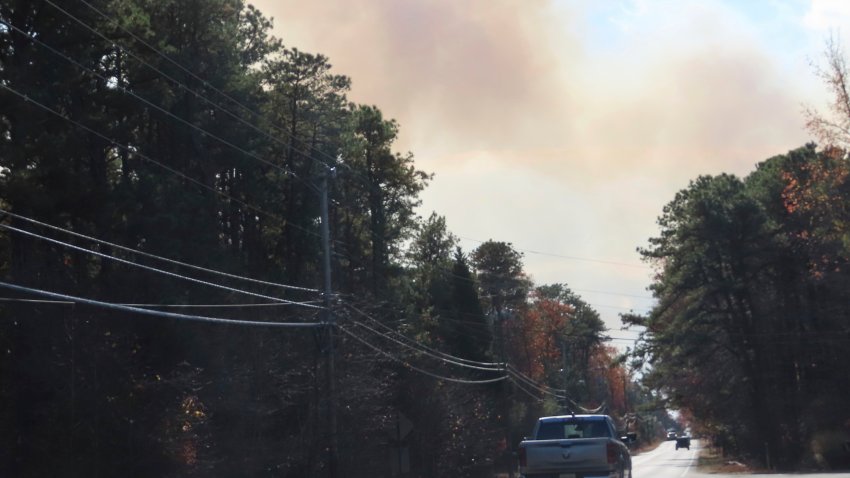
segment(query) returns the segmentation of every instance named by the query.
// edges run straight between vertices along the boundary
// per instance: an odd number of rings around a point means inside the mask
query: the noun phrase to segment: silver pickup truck
[[[520,442],[519,449],[520,475],[525,478],[632,478],[630,454],[627,447],[618,437],[615,425],[608,415],[568,415],[539,418],[531,438]]]

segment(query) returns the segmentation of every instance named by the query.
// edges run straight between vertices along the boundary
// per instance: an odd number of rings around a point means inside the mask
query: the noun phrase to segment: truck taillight
[[[519,460],[519,464],[521,467],[525,467],[527,463],[527,459],[526,450],[524,447],[520,447],[522,448],[519,448],[519,457],[518,455]]]
[[[617,446],[613,443],[608,442],[607,445],[607,462],[610,464],[615,464],[617,461],[617,451],[618,453]]]

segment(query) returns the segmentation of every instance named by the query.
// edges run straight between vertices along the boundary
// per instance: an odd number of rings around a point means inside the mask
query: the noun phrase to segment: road
[[[690,450],[685,449],[675,450],[675,441],[665,441],[655,450],[632,456],[633,476],[637,478],[733,478],[752,477],[775,478],[800,478],[808,476],[815,478],[849,478],[850,476],[847,472],[839,473],[797,474],[792,475],[774,474],[754,474],[750,475],[734,474],[708,474],[699,472],[696,468],[697,462],[697,456],[701,447],[699,440],[692,440]]]
[[[697,457],[700,441],[694,440],[691,444],[690,450],[685,449],[675,450],[675,441],[666,441],[662,443],[654,450],[633,456],[632,460],[633,474],[634,478],[680,478],[688,476],[702,476],[696,471]],[[717,477],[721,475],[711,475]]]

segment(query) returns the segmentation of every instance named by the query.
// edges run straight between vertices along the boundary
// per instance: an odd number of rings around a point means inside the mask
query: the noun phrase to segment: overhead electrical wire
[[[165,275],[175,278],[195,283],[228,291],[265,299],[287,304],[316,309],[324,309],[324,307],[312,304],[297,302],[266,295],[243,290],[186,276],[130,261],[106,254],[81,247],[61,241],[43,236],[5,224],[0,223],[0,228],[8,230],[41,240],[106,259]]]
[[[133,96],[155,108],[190,126],[227,144],[246,154],[250,155],[261,161],[267,162],[261,158],[257,157],[237,146],[229,143],[199,127],[186,121],[155,105],[122,87],[116,87],[121,90]],[[20,29],[8,23],[7,26],[30,38],[31,40],[36,42],[58,55],[61,56],[70,62],[96,76],[97,76],[105,81],[109,81],[109,79],[88,68],[49,46]],[[74,16],[48,0],[47,3],[49,3],[88,29],[97,34],[107,41],[111,41],[109,39],[78,18]],[[177,65],[192,75],[200,81],[204,81],[205,85],[210,86],[207,82],[151,46],[136,36],[136,39],[155,51],[164,58]],[[263,133],[254,126],[242,119],[237,117],[231,112],[225,108],[223,108],[205,97],[203,97],[196,92],[193,93],[197,96],[201,96],[204,100],[228,113],[233,117],[250,126],[259,132]],[[165,74],[136,55],[129,52],[127,53],[164,76],[175,82],[182,87],[189,89],[185,85]],[[544,254],[569,258],[583,260],[591,260],[589,259],[572,257],[570,256],[562,256],[555,254],[544,253],[537,251],[526,251],[538,254]],[[114,22],[114,19],[112,19],[86,2],[82,2],[103,16]],[[214,90],[231,100],[235,101],[223,92],[213,87]],[[292,171],[284,170],[285,173],[291,174]],[[24,99],[32,101],[24,95]],[[598,262],[613,262],[607,261],[600,261],[592,260]],[[308,157],[308,154],[298,151]],[[632,297],[644,298],[646,297],[633,296]],[[69,119],[60,113],[63,118]],[[266,163],[276,167],[277,165]],[[618,263],[622,265],[630,265],[628,264]],[[139,153],[133,151],[134,155]],[[125,29],[123,29],[129,33],[133,34]],[[616,294],[620,296],[626,294]],[[613,306],[604,306],[607,307],[615,307]],[[244,108],[244,105],[239,104]],[[114,144],[116,142],[110,141]],[[126,52],[127,50],[122,48]],[[315,158],[309,158],[315,160]]]
[[[478,370],[495,372],[500,371],[505,371],[505,367],[500,367],[496,368],[492,367],[485,367],[467,364],[426,352],[418,348],[396,339],[375,329],[370,327],[364,323],[352,320],[351,323],[366,329],[381,337],[385,338],[419,354],[426,355],[434,359],[453,365],[466,368]]]
[[[531,397],[541,402],[544,400],[524,387],[529,386],[556,399],[565,400],[572,410],[573,411],[577,410],[583,413],[590,414],[599,414],[607,405],[603,402],[600,406],[595,409],[589,409],[579,404],[568,396],[562,395],[558,395],[547,392],[532,384],[531,384],[524,380],[517,381],[512,374],[511,380],[517,387],[519,389]]]
[[[287,144],[226,108],[159,69],[134,53],[128,48],[117,44],[95,28],[49,0],[46,2],[85,28],[123,51],[139,62],[180,87],[192,93],[197,97],[236,120],[289,150],[298,153],[303,157],[317,163],[326,168],[338,165],[345,168],[359,179],[361,183],[373,190],[377,189],[362,173],[355,170],[349,165],[340,161],[338,157],[333,156],[319,149],[313,149],[316,153],[327,158],[328,162],[316,158],[307,152],[296,148],[291,144]],[[79,0],[85,5],[105,19],[115,25],[132,38],[146,47],[157,55],[183,71],[205,86],[245,111],[256,117],[267,119],[264,115],[252,109],[231,96],[152,45],[122,25],[112,17],[84,0]],[[294,135],[286,129],[271,122],[269,124],[271,129],[290,138],[295,139]]]
[[[116,85],[115,89],[132,96],[143,103],[173,119],[247,156],[278,170],[286,175],[299,180],[303,182],[313,189],[316,189],[314,185],[302,179],[289,169],[265,159],[227,140],[222,138],[203,128],[175,114],[137,94],[131,90],[121,85]],[[8,27],[28,38],[54,54],[62,58],[87,73],[103,81],[108,84],[111,79],[95,71],[49,45],[16,26],[0,18],[0,23],[4,24]]]
[[[8,297],[0,298],[0,302],[21,303],[51,304],[56,305],[73,305],[76,303],[71,301],[54,300],[32,299],[12,298]]]
[[[229,110],[159,69],[125,47],[119,45],[92,26],[51,1],[45,1],[77,23],[106,41],[119,48],[136,60],[170,81],[216,108],[275,142],[327,168],[331,166],[327,163],[312,156],[308,153],[298,149],[263,131],[259,127],[240,117]],[[84,0],[79,0],[86,6],[116,26],[134,39],[148,48],[159,56],[202,83],[207,87],[256,117],[265,117],[260,113],[256,112],[212,84],[138,36],[107,14]],[[343,162],[319,149],[314,152],[326,157],[333,165],[341,165],[359,177],[362,183],[371,189],[377,189],[364,175]],[[271,123],[272,129],[293,139],[295,138],[290,132],[283,128]],[[334,239],[333,243],[346,245],[340,241]],[[336,203],[337,205],[351,209],[344,205]]]
[[[127,303],[120,304],[134,307],[145,308],[251,308],[272,307],[291,306],[295,304],[275,302],[273,303],[252,303],[230,304],[161,304]],[[323,301],[309,301],[307,302],[297,302],[297,304],[319,304]]]
[[[203,83],[217,93],[255,115],[260,115],[237,101],[190,70],[155,48],[145,41],[122,26],[114,19],[102,11],[82,0],[85,5],[117,26],[160,56]],[[262,131],[254,125],[204,96],[191,89],[180,81],[163,72],[126,48],[120,47],[125,52],[141,63],[220,110],[265,136],[281,144],[280,140]],[[121,86],[115,87],[133,96],[179,121],[236,149],[245,154],[274,167],[283,169],[285,173],[297,178],[291,171],[257,156],[169,112]],[[110,80],[103,76],[70,58],[17,27],[0,20],[3,23],[79,67],[105,81]],[[570,259],[635,267],[649,267],[634,264],[585,258],[524,249],[517,249],[526,252]],[[113,41],[85,22],[49,0],[45,1],[88,30],[114,45]],[[648,297],[597,291],[590,291],[597,293],[620,295],[652,300]],[[316,161],[327,167],[326,163],[317,159],[302,151],[295,151],[310,159]],[[486,241],[460,236],[464,239],[482,243]],[[336,159],[327,154],[328,158],[336,163]],[[274,127],[282,132],[287,133],[283,128]],[[605,305],[600,307],[622,307]],[[283,145],[291,149],[291,145]],[[316,188],[312,184],[308,183],[311,187]],[[326,153],[316,150],[320,153]]]
[[[471,361],[450,355],[429,347],[428,346],[403,335],[382,324],[368,314],[349,304],[344,304],[364,317],[413,343],[422,348],[442,356],[452,357],[448,359],[429,354],[432,357],[454,365],[465,366],[469,366],[467,365],[450,359],[455,359],[474,363],[498,366],[500,368],[487,368],[472,366],[473,369],[492,371],[505,371],[511,376],[515,376],[528,384],[540,390],[545,393],[553,395],[559,398],[566,398],[565,396],[554,393],[546,389],[564,391],[541,385],[532,379],[519,372],[516,368],[509,364],[495,363],[488,363]],[[352,321],[357,325],[364,327],[376,334],[386,338],[390,338],[388,334],[384,334],[362,323]],[[391,340],[417,352],[422,354],[422,350],[394,339]],[[379,350],[375,346],[374,350]]]
[[[325,162],[312,157],[307,153],[284,143],[278,138],[262,130],[254,124],[237,115],[230,110],[211,100],[204,95],[197,92],[179,80],[164,72],[129,49],[120,45],[84,21],[49,0],[44,0],[49,4],[77,23],[130,56],[137,61],[181,88],[192,93],[204,102],[243,124],[267,138],[282,145],[291,150],[326,167],[332,167]],[[254,111],[168,56],[123,26],[116,20],[84,0],[79,1],[116,26],[134,39],[148,48],[159,56],[201,82],[205,86],[256,117],[263,117],[260,113]],[[291,136],[285,129],[272,124],[273,129],[284,135]],[[333,163],[337,164],[336,158],[326,155]],[[324,154],[319,149],[317,152]]]
[[[566,395],[565,390],[559,389],[553,389],[549,387],[539,385],[536,381],[530,379],[525,375],[517,371],[515,367],[510,367],[508,371],[511,376],[517,378],[524,384],[535,389],[540,392],[558,399],[566,400],[573,407],[586,413],[597,413],[605,406],[604,402],[600,407],[595,410],[588,409],[579,404],[573,399]],[[554,390],[563,393],[559,394],[549,390]],[[515,379],[513,383],[517,383]]]
[[[292,290],[317,293],[321,291],[314,289],[260,280],[228,273],[191,264],[167,258],[106,241],[46,223],[2,209],[0,207],[0,217],[4,215],[32,223],[33,224],[74,236],[83,239],[142,256],[172,264],[212,274],[262,285]]]
[[[540,384],[535,380],[522,372],[514,366],[509,364],[507,368],[508,372],[532,386],[547,394],[551,394],[560,398],[564,398],[562,394],[566,393],[567,390],[550,387],[544,384]]]
[[[276,137],[265,132],[255,125],[215,102],[154,66],[125,47],[119,45],[92,26],[60,7],[50,0],[46,2],[85,28],[123,51],[142,64],[204,101],[275,142],[296,153],[327,168],[332,164],[344,167],[356,177],[369,189],[376,190],[381,189],[370,182],[367,177],[339,159],[319,149],[313,149],[316,153],[328,159],[329,163],[312,156],[308,153],[296,148],[291,144],[286,144]],[[245,105],[158,49],[125,27],[112,17],[84,0],[79,0],[85,5],[157,55],[183,71],[210,89],[255,117],[266,118],[265,116]],[[284,128],[278,126],[272,122],[270,126],[273,130],[294,140],[295,136]],[[347,205],[335,203],[339,206],[351,210]],[[375,232],[369,231],[373,236]]]
[[[629,297],[647,300],[655,300],[655,298],[650,296],[644,296],[632,294],[605,291],[582,289],[576,289],[570,288],[571,291],[580,292],[600,293],[602,294]],[[470,277],[466,277],[453,273],[449,268],[449,266],[445,266],[437,265],[436,269],[445,275],[469,282],[474,283],[476,282],[474,278]],[[505,274],[490,274],[497,277],[506,278],[511,277]]]
[[[390,327],[351,304],[343,302],[343,305],[349,308],[378,326],[383,328],[389,332],[394,334],[402,339],[415,346],[432,353],[454,360],[460,361],[465,363],[487,367],[504,367],[504,363],[494,362],[482,362],[459,357],[443,352],[413,339]]]
[[[217,189],[160,162],[128,145],[119,142],[71,118],[67,115],[37,101],[4,83],[0,82],[0,86],[26,102],[31,103],[48,112],[100,138],[116,147],[124,150],[132,155],[137,156],[201,188],[209,191],[241,206],[269,218],[310,235],[320,237],[319,233],[300,226],[251,204]]]
[[[291,304],[276,302],[270,303],[252,303],[230,304],[158,304],[150,303],[146,304],[140,303],[115,303],[119,305],[142,308],[247,308],[292,306]],[[46,300],[34,299],[25,299],[6,297],[0,297],[0,302],[9,302],[32,303],[46,304],[73,305],[75,302],[65,301]],[[306,303],[320,303],[323,301],[311,301]]]
[[[36,100],[0,81],[0,86],[26,102],[31,103],[52,114],[69,122],[82,129],[127,152],[161,168],[203,189],[209,190],[215,194],[257,213],[275,220],[280,223],[320,238],[319,233],[294,224],[276,215],[219,190],[166,165],[126,144],[121,143],[71,118],[67,115]]]
[[[476,361],[459,357],[440,351],[408,337],[382,323],[367,313],[348,303],[343,302],[341,303],[363,317],[395,334],[405,340],[414,345],[430,352],[452,360],[463,362],[469,364],[486,367],[497,368],[502,371],[506,364],[499,362],[486,362]]]
[[[491,326],[488,324],[442,316],[437,316],[434,320],[458,323],[463,326],[466,332],[472,335],[472,339],[483,343],[485,341],[489,343],[489,339],[492,335]],[[361,315],[368,318],[374,323],[408,340],[414,340],[405,336],[396,330],[389,327],[385,324],[370,316],[364,311],[357,309],[356,312]],[[602,341],[623,341],[631,343],[635,341],[637,337],[622,337],[606,335],[602,337]],[[566,337],[589,338],[595,338],[596,336],[592,334],[560,334]],[[437,311],[450,312],[456,312],[443,309],[433,309]],[[344,306],[355,307],[347,302],[343,302]],[[436,353],[441,353],[440,351],[432,349],[430,350]],[[451,357],[457,360],[467,360],[456,357]],[[390,309],[391,312],[397,313],[396,310]],[[488,365],[502,365],[497,363]],[[472,316],[472,314],[461,314]],[[424,348],[428,346],[421,344]]]
[[[0,287],[12,290],[61,300],[103,308],[171,319],[220,324],[228,325],[255,326],[275,328],[310,328],[325,327],[326,323],[318,322],[272,322],[231,319],[182,314],[167,312],[157,311],[79,297],[42,290],[5,282],[0,282]]]
[[[508,379],[509,375],[506,374],[496,378],[476,380],[462,379],[440,375],[423,369],[413,365],[408,362],[385,351],[363,339],[343,326],[337,324],[337,328],[342,332],[351,337],[365,346],[392,360],[401,364],[411,370],[418,372],[436,379],[463,384],[489,384],[499,382]]]
[[[146,103],[152,107],[161,111],[164,113],[169,115],[175,119],[201,132],[206,135],[210,136],[231,147],[245,154],[253,157],[274,167],[278,167],[277,166],[260,158],[229,142],[220,138],[197,126],[183,119],[176,116],[139,96],[134,93],[128,91],[125,87],[117,87],[122,91],[129,94]],[[29,35],[25,32],[8,23],[7,26],[27,36],[32,40],[38,43],[63,57],[67,60],[81,68],[108,82],[110,80],[102,76],[64,55],[53,49],[37,39]],[[200,97],[206,101],[224,112],[255,130],[274,140],[277,139],[260,130],[257,127],[238,117],[228,110],[212,102],[206,98],[200,95],[196,92],[193,92],[196,96]],[[133,36],[138,40],[161,55],[162,57],[167,59],[176,65],[180,67],[192,75],[199,80],[204,82],[206,86],[211,86],[199,77],[172,60],[137,37]],[[102,255],[96,252],[76,247],[60,241],[55,241],[51,239],[42,237],[37,235],[32,235],[35,237],[39,237],[43,239],[62,244],[74,248],[105,257],[115,259],[121,261],[120,259],[110,256]],[[93,29],[72,15],[69,14],[65,11],[49,0],[46,2],[67,14],[73,19],[77,21],[102,37],[109,42],[110,40]],[[166,259],[144,253],[120,246],[115,246],[141,255],[146,255],[160,259]],[[389,338],[388,334],[383,334],[361,323],[356,324],[368,329],[381,336]],[[140,59],[139,60],[141,61],[172,81],[177,81]],[[248,280],[252,280],[249,278],[245,278],[224,273],[220,273],[221,274],[226,275],[232,278],[236,278]],[[218,93],[235,102],[235,101],[227,95],[216,88],[212,87]],[[82,1],[85,4],[99,13],[104,16],[107,16],[86,2]],[[291,175],[293,177],[298,178],[292,172],[284,168],[283,169],[284,173]],[[414,349],[408,345],[406,345],[402,342],[391,338],[391,340],[412,349]],[[203,305],[171,305],[176,307],[187,306],[203,307]],[[311,291],[316,291],[315,289],[297,288],[293,286],[288,286],[292,288]],[[309,158],[318,161],[302,151],[296,151]],[[211,271],[203,268],[198,268],[194,266],[188,265],[187,266],[196,268],[207,272]],[[459,364],[450,360],[442,359],[443,361],[448,363]],[[495,371],[504,369],[485,369],[480,367],[478,369]],[[576,258],[565,256],[559,256],[564,257],[581,260],[588,260],[581,258]],[[177,82],[181,87],[188,89],[189,88],[181,83]],[[32,101],[26,95],[22,95],[25,100]],[[542,253],[535,251],[528,251],[528,252],[540,254],[545,254],[547,253]],[[103,138],[112,143],[117,145],[117,143],[106,138]],[[271,285],[282,286],[279,284],[266,283],[266,285]],[[167,305],[156,305],[152,304],[148,306],[156,306],[163,307]],[[59,113],[59,116],[68,119],[65,115]],[[174,274],[179,277],[192,280],[192,278],[188,278]],[[291,303],[294,305],[305,305],[302,303]],[[151,268],[153,270],[164,273],[168,271],[161,271]],[[73,122],[79,126],[83,126],[80,123]],[[133,264],[141,267],[145,267],[138,264],[132,263]],[[451,379],[444,377],[436,377],[443,379]],[[247,108],[237,102],[242,108]],[[133,154],[139,154],[138,152],[132,151]],[[19,232],[26,233],[22,230],[16,230]],[[235,198],[228,197],[230,199],[235,201]],[[186,265],[186,264],[175,262],[181,265]],[[281,300],[274,298],[269,298],[273,300]],[[245,323],[245,321],[236,321],[241,323]],[[90,132],[97,134],[96,132],[90,130]],[[86,236],[78,235],[81,237],[86,238]],[[605,261],[594,261],[597,262],[607,262]],[[212,271],[215,273],[219,273],[218,271]],[[180,314],[170,314],[175,316]],[[113,304],[111,305],[118,306],[118,304]],[[256,281],[261,283],[265,281]],[[252,304],[256,306],[261,304]],[[269,306],[274,304],[265,304]],[[349,331],[345,332],[351,335]],[[121,50],[127,51],[125,48]],[[211,307],[214,305],[206,305]],[[125,28],[124,30],[130,33]],[[330,159],[335,160],[335,157]],[[428,347],[422,344],[423,347]],[[134,54],[133,56],[138,59]],[[13,93],[17,93],[14,90]],[[19,93],[18,96],[22,96]],[[11,229],[15,230],[17,229],[12,228]],[[109,245],[109,243],[103,243]],[[554,255],[552,254],[546,254],[548,255]],[[225,304],[220,306],[226,306]],[[475,383],[481,383],[480,381]],[[44,108],[49,110],[48,108]]]
[[[50,0],[45,1],[77,23],[106,41],[116,46],[136,60],[182,88],[193,93],[197,97],[268,138],[290,149],[292,145],[285,144],[275,137],[266,132],[201,94],[159,69],[128,49],[117,44],[98,30]],[[112,17],[88,2],[81,0],[82,3],[95,12],[165,60],[182,70],[207,87],[239,107],[257,117],[262,115],[248,107],[170,57],[122,25]],[[641,268],[651,268],[648,266],[615,261],[602,260],[524,249],[517,249],[521,251],[536,254],[582,261]],[[326,162],[316,159],[304,151],[294,150],[303,156],[319,163],[325,167],[329,167]],[[320,150],[315,151],[325,156],[335,164],[345,164],[338,163],[336,158]],[[291,136],[285,129],[272,124],[272,128],[281,133]],[[462,236],[457,236],[463,239],[483,243],[484,241]],[[631,297],[651,299],[639,296]],[[603,307],[616,307],[614,306],[599,306]]]
[[[488,324],[442,316],[437,316],[434,320],[458,323],[465,327],[468,332],[483,334],[487,333],[491,327]],[[558,337],[575,338],[583,338],[592,339],[599,338],[601,341],[606,342],[612,340],[634,340],[634,338],[624,337],[616,337],[608,335],[598,335],[590,333],[584,334],[558,333]],[[476,330],[470,327],[478,327],[487,330]],[[438,311],[452,312],[441,309],[434,309]]]
[[[82,26],[123,51],[144,65],[223,112],[273,141],[302,156],[327,168],[332,164],[342,166],[358,178],[363,185],[373,190],[379,189],[363,174],[344,162],[320,149],[313,149],[317,154],[326,158],[328,162],[318,159],[308,153],[283,142],[275,136],[263,131],[256,125],[240,117],[231,111],[194,90],[133,53],[129,48],[118,45],[112,40],[87,23],[60,7],[50,0],[45,1]],[[202,83],[208,88],[237,106],[242,110],[258,118],[268,119],[267,117],[234,98],[154,46],[125,27],[113,17],[84,0],[79,1],[117,27],[136,41],[143,45],[160,57]],[[270,128],[277,133],[282,134],[292,139],[296,139],[293,134],[282,127],[270,122]]]
[[[55,110],[4,84],[0,83],[6,89],[25,100],[31,102],[52,113],[101,138],[119,148],[159,166],[201,187],[212,191],[217,194],[258,213],[271,217],[287,226],[317,237],[321,237],[319,233],[297,225],[239,199],[224,193],[161,163],[148,156],[101,133],[69,117],[65,114]],[[201,132],[205,135],[215,138],[258,160],[281,170],[286,174],[304,183],[313,190],[317,189],[315,185],[295,175],[292,171],[270,162],[220,138],[154,104],[130,91],[124,87],[119,86],[115,88],[131,95],[183,123]],[[55,54],[64,58],[71,63],[108,83],[110,79],[103,76],[41,41],[19,28],[0,19],[0,25],[4,25],[24,35]],[[340,243],[336,239],[333,243]]]
[[[600,294],[613,295],[634,298],[648,300],[655,300],[654,297],[631,294],[619,293],[615,292],[594,290],[584,289],[570,289],[572,290],[580,292],[596,293]]]
[[[518,389],[533,399],[538,402],[544,402],[543,398],[526,389],[520,382],[516,381],[513,377],[509,377],[509,379],[515,386]]]
[[[652,268],[649,266],[638,264],[622,262],[597,259],[566,255],[532,250],[528,249],[516,248],[514,249],[521,252],[526,252],[531,254],[542,255],[580,261],[622,266],[635,268],[650,269]],[[489,242],[463,236],[457,236],[458,238],[479,243],[481,244]]]
[[[517,368],[509,363],[505,364],[498,363],[490,365],[504,366],[496,370],[488,369],[491,371],[505,371],[513,382],[520,381],[527,387],[531,387],[539,392],[560,399],[568,400],[574,407],[584,409],[573,400],[566,395],[566,390],[550,387],[537,381],[523,373]],[[431,348],[421,343],[403,335],[384,325],[364,312],[360,311],[349,304],[344,304],[356,311],[371,321],[376,323],[419,346],[427,349],[437,354],[444,355],[460,360],[464,360]],[[370,328],[373,332],[382,336],[387,336],[377,331]],[[365,326],[361,322],[356,325]],[[524,392],[529,393],[525,388]],[[483,362],[474,362],[480,364]]]
[[[543,400],[524,387],[527,387],[554,398],[567,401],[574,409],[582,411],[586,413],[594,413],[594,411],[586,408],[579,404],[568,396],[565,389],[554,388],[537,381],[525,374],[516,367],[508,363],[503,370],[507,372],[508,378],[520,388],[525,393],[538,400]],[[358,310],[363,316],[376,323],[404,338],[422,347],[428,347],[403,335],[384,325],[366,313]],[[437,354],[442,352],[432,349]],[[348,304],[351,309],[355,307]],[[379,334],[380,332],[374,331]]]

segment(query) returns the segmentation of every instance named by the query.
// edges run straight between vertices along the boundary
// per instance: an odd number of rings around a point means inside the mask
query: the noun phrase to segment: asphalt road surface
[[[680,478],[688,476],[700,476],[696,471],[698,451],[700,447],[698,440],[692,440],[690,449],[675,449],[675,441],[665,441],[655,449],[632,457],[633,477],[638,478]]]
[[[687,477],[698,478],[738,478],[751,477],[774,478],[800,478],[804,477],[821,478],[850,478],[850,473],[829,473],[785,475],[779,474],[754,474],[750,475],[742,474],[710,474],[702,473],[697,470],[697,457],[701,447],[699,440],[692,440],[690,450],[684,449],[675,450],[675,441],[666,441],[654,450],[637,455],[632,456],[633,474],[634,478],[683,478]]]

